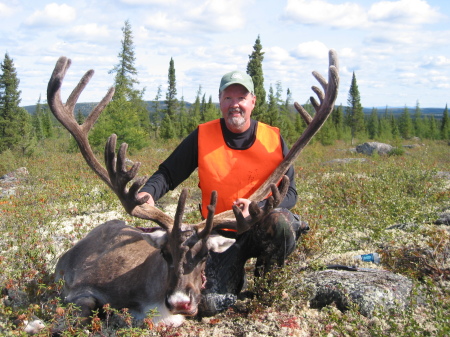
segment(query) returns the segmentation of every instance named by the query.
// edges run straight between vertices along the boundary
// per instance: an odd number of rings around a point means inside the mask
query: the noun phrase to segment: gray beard
[[[242,112],[239,111],[240,115],[241,116],[233,117],[228,117],[228,123],[233,126],[233,127],[238,128],[242,127],[245,123],[246,121],[244,117],[242,116]],[[237,111],[233,110],[229,112],[235,112]]]

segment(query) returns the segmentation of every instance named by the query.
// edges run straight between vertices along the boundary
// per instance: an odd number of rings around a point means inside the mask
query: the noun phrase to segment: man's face
[[[255,107],[256,97],[250,93],[248,91],[245,87],[239,84],[232,84],[223,91],[220,96],[220,107],[222,115],[229,130],[236,133],[240,133],[246,131],[250,126],[250,118],[252,111]]]

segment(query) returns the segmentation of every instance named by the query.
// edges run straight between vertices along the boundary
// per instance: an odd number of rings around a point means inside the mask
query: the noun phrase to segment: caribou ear
[[[163,229],[159,229],[149,233],[142,233],[143,238],[152,246],[158,249],[160,249],[167,243],[168,239],[167,231]]]
[[[234,239],[227,238],[220,235],[210,235],[207,240],[207,244],[208,250],[218,253],[221,253],[228,249],[235,241]]]

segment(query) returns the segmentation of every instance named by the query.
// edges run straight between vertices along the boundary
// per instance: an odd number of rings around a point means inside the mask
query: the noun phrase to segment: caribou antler
[[[65,105],[61,99],[61,90],[62,82],[71,63],[70,59],[64,57],[60,57],[57,62],[49,82],[47,90],[47,101],[52,112],[58,120],[73,136],[76,141],[85,160],[92,169],[114,192],[118,197],[125,209],[129,214],[140,218],[154,221],[164,228],[168,229],[172,227],[174,220],[156,207],[153,207],[145,203],[148,197],[137,199],[137,191],[145,181],[146,177],[138,178],[128,190],[126,185],[136,176],[140,163],[135,163],[130,170],[126,170],[125,159],[125,153],[127,148],[127,144],[121,144],[117,159],[115,153],[116,139],[116,135],[113,135],[109,138],[105,148],[105,158],[107,170],[98,162],[92,150],[88,140],[88,134],[94,124],[103,110],[110,101],[114,93],[114,88],[110,88],[105,96],[101,101],[91,112],[83,124],[79,125],[75,119],[74,114],[75,105],[81,93],[88,83],[94,74],[94,70],[89,70],[82,78],[69,97]]]

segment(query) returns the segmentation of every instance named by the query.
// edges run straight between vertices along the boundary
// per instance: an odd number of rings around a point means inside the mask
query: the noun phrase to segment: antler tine
[[[199,234],[199,238],[203,239],[207,238],[210,234],[213,228],[213,222],[216,204],[217,204],[217,191],[212,191],[211,196],[210,203],[211,204],[207,206],[208,211],[208,215],[207,215],[205,227]]]
[[[312,119],[313,119],[305,109],[299,103],[295,102],[294,101],[294,106],[306,123],[308,125],[311,123]]]
[[[179,234],[182,223],[182,219],[184,212],[186,200],[188,192],[187,188],[182,189],[179,199],[174,220],[173,230],[172,228],[172,233],[176,233],[175,235]]]

